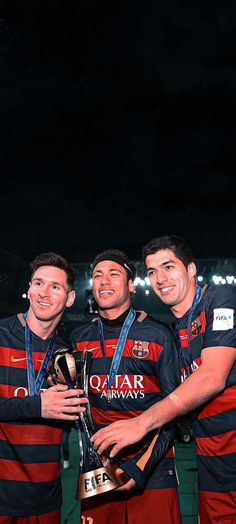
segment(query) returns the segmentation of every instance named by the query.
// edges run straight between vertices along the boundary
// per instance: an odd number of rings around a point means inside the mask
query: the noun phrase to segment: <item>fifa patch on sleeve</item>
[[[212,331],[216,331],[232,329],[234,325],[234,311],[233,309],[225,308],[216,308],[218,309],[214,309],[214,314]]]

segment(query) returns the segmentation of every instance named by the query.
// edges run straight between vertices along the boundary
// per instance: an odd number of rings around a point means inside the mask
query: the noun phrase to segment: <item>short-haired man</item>
[[[83,393],[78,389],[69,390],[67,386],[57,385],[48,389],[46,373],[49,362],[54,352],[65,346],[56,329],[65,308],[72,306],[75,297],[73,269],[65,259],[56,253],[51,252],[38,255],[31,264],[32,274],[28,292],[30,306],[28,312],[0,320],[0,524],[60,524],[61,491],[60,470],[60,452],[63,427],[63,420],[72,421],[77,420],[79,411],[85,410],[78,405],[86,400],[76,396]]]
[[[197,449],[197,459],[199,483],[199,516],[201,524],[236,523],[236,477],[235,472],[236,450],[236,330],[235,323],[236,293],[235,286],[229,285],[220,286],[210,285],[200,289],[196,282],[196,265],[190,248],[181,237],[171,235],[154,239],[145,246],[143,251],[147,272],[152,288],[160,299],[169,306],[176,319],[176,328],[179,341],[178,345],[183,383],[165,399],[132,421],[122,421],[119,425],[115,424],[95,435],[95,444],[101,451],[112,443],[117,443],[113,449],[113,455],[124,446],[138,441],[148,431],[161,426],[175,417],[199,408],[194,425]]]
[[[90,324],[76,329],[72,334],[72,345],[79,351],[91,351],[93,356],[89,380],[89,393],[92,415],[97,428],[102,427],[123,417],[131,419],[168,394],[179,384],[180,376],[178,365],[178,356],[172,332],[164,325],[142,312],[133,310],[131,306],[131,298],[134,291],[135,267],[123,252],[116,250],[107,250],[96,257],[92,265],[93,294],[97,304],[99,313],[98,318]],[[119,458],[121,462],[119,473],[125,472],[129,479],[123,487],[115,491],[94,497],[84,499],[81,504],[82,522],[91,522],[98,524],[109,521],[113,524],[142,524],[147,521],[151,524],[176,524],[180,522],[180,517],[176,486],[177,482],[172,448],[175,434],[175,425],[163,428],[158,438],[156,432],[151,433],[147,438],[144,434],[141,442],[136,446],[125,449]]]

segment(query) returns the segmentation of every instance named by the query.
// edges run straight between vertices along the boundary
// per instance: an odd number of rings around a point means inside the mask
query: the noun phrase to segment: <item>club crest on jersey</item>
[[[148,357],[150,351],[149,350],[149,342],[135,340],[134,343],[134,345],[132,349],[132,355],[137,358],[142,359],[144,359]]]
[[[200,317],[198,317],[193,321],[191,323],[191,333],[193,339],[195,337],[201,333],[201,321]]]

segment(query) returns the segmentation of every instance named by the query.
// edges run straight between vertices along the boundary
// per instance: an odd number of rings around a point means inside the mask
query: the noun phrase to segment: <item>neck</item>
[[[106,319],[113,320],[119,317],[120,316],[131,307],[130,301],[129,303],[126,303],[119,307],[108,309],[99,309],[99,315],[104,318]]]
[[[55,329],[58,324],[58,318],[47,321],[41,320],[35,317],[34,313],[30,308],[29,311],[27,319],[27,323],[31,331],[44,340],[48,338],[52,335],[55,330]]]
[[[196,284],[195,279],[191,284],[191,285],[184,299],[179,303],[171,307],[171,310],[173,314],[176,318],[180,318],[191,308],[194,298],[196,291]]]

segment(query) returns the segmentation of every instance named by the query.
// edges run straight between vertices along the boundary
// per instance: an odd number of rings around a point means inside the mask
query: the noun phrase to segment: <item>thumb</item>
[[[121,475],[125,472],[120,468],[117,468],[115,472],[117,473],[115,474]]]

